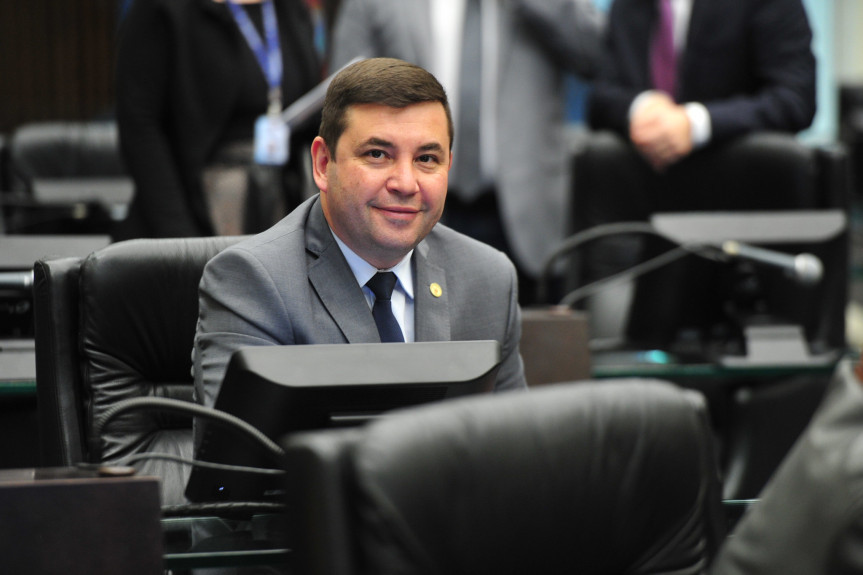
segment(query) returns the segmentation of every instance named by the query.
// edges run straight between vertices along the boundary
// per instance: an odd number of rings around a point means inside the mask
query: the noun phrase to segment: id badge
[[[280,115],[267,114],[258,118],[255,124],[254,149],[254,159],[256,163],[268,165],[284,165],[288,161],[289,153],[289,128]]]

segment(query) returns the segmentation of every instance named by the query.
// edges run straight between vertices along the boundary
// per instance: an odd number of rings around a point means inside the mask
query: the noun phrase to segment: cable
[[[123,400],[108,408],[102,416],[94,421],[93,432],[90,438],[90,447],[91,457],[97,461],[101,460],[101,439],[103,430],[112,419],[126,411],[137,410],[160,410],[201,417],[226,425],[242,433],[262,446],[275,461],[281,462],[285,452],[277,444],[259,430],[244,420],[225,412],[186,401],[168,398],[143,397]]]
[[[223,471],[230,471],[266,475],[284,475],[285,471],[281,469],[252,467],[219,463],[195,459],[190,459],[171,454],[147,452],[132,455],[124,459],[118,461],[119,464],[133,466],[137,463],[144,460],[156,459],[170,461],[179,463],[189,466],[203,467]]]
[[[623,222],[599,225],[577,233],[565,239],[545,260],[543,264],[537,289],[537,302],[544,302],[548,296],[548,288],[547,283],[553,267],[560,257],[567,254],[583,244],[605,236],[638,233],[661,235],[652,225],[646,222]]]
[[[560,306],[571,306],[581,299],[592,295],[610,285],[633,279],[670,263],[688,254],[689,250],[682,247],[676,247],[619,273],[606,277],[576,289],[568,293],[561,299]]]
[[[537,301],[544,302],[547,297],[547,281],[558,258],[569,253],[587,242],[606,236],[639,233],[654,235],[678,244],[678,246],[651,259],[640,263],[627,270],[598,280],[569,292],[559,303],[563,306],[570,306],[582,298],[594,294],[608,285],[637,277],[674,261],[689,253],[716,261],[722,261],[722,254],[712,247],[697,243],[681,244],[657,230],[652,224],[645,222],[622,222],[599,225],[575,234],[564,240],[545,260],[537,289]]]

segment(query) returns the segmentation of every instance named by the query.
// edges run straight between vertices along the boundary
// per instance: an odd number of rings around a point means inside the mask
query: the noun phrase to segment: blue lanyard
[[[276,15],[272,0],[265,0],[262,4],[264,28],[266,39],[266,48],[260,35],[245,11],[236,4],[234,0],[228,0],[227,3],[234,18],[240,30],[254,54],[268,82],[271,112],[281,112],[281,84],[283,71]]]

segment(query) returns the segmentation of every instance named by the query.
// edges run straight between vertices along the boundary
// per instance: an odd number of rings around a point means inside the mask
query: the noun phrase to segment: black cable
[[[563,240],[545,260],[542,267],[536,293],[537,301],[541,303],[545,302],[548,296],[548,288],[547,284],[553,268],[559,258],[567,254],[583,244],[605,236],[640,233],[658,235],[662,235],[648,222],[622,222],[599,225],[577,233]]]
[[[223,471],[241,472],[245,473],[267,475],[284,475],[285,471],[282,469],[253,467],[218,463],[202,460],[186,458],[171,454],[150,452],[144,452],[131,455],[124,459],[118,460],[117,464],[133,466],[137,463],[144,460],[156,459],[170,461],[180,463],[188,466],[203,467]]]
[[[561,299],[560,306],[571,306],[581,299],[595,294],[610,285],[634,279],[677,260],[686,255],[692,254],[699,255],[708,259],[716,260],[720,259],[709,256],[710,251],[702,250],[703,246],[689,245],[681,245],[618,273],[590,283],[569,292]]]
[[[624,271],[596,281],[571,291],[561,300],[560,305],[570,306],[582,298],[593,294],[608,285],[637,277],[667,264],[689,253],[713,260],[721,260],[721,253],[707,245],[693,243],[683,244],[657,230],[652,224],[645,222],[622,222],[599,225],[577,233],[567,238],[545,259],[537,287],[537,301],[543,303],[547,298],[547,283],[552,270],[558,259],[586,243],[606,236],[630,234],[647,234],[661,237],[679,246]]]
[[[159,410],[201,417],[226,425],[242,433],[262,446],[275,461],[281,462],[285,452],[274,442],[259,430],[245,421],[228,413],[187,401],[168,398],[142,397],[123,400],[110,407],[94,422],[92,435],[90,439],[90,447],[91,457],[97,461],[101,461],[101,439],[103,430],[112,419],[126,411],[137,410]]]

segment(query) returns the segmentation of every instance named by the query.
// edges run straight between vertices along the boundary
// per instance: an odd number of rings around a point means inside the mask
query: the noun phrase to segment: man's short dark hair
[[[373,58],[354,63],[341,70],[333,79],[327,91],[323,107],[321,124],[318,132],[334,156],[337,142],[346,128],[346,113],[350,106],[360,104],[378,104],[396,108],[403,108],[413,104],[428,102],[441,102],[446,113],[451,149],[454,135],[454,131],[450,108],[445,90],[432,74],[420,67],[402,60],[390,58]]]

